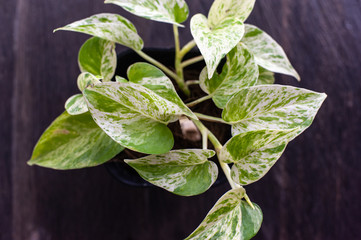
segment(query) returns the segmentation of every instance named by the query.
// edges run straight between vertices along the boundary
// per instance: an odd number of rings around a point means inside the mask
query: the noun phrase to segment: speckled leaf
[[[197,14],[192,17],[191,22],[191,32],[198,47],[203,56],[207,66],[208,72],[208,77],[211,78],[222,58],[234,48],[239,42],[243,36],[244,32],[244,25],[242,21],[238,19],[233,18],[229,18],[225,19],[216,26],[209,26],[207,18],[201,14]]]
[[[66,111],[71,115],[78,115],[84,113],[88,111],[88,108],[84,98],[82,94],[76,94],[71,97],[66,101],[65,106]]]
[[[143,48],[143,41],[138,34],[134,26],[131,22],[124,18],[116,14],[102,13],[77,21],[63,27],[59,28],[53,31],[63,30],[79,32],[87,34],[101,38],[107,40],[118,43],[138,51]]]
[[[247,46],[254,55],[256,60],[257,64],[268,70],[273,72],[280,73],[292,76],[299,80],[300,80],[300,76],[293,67],[287,57],[284,51],[280,45],[272,38],[267,34],[260,29],[253,25],[245,24],[245,28],[246,32],[242,40]]]
[[[241,133],[231,138],[223,147],[219,155],[219,159],[226,163],[235,163],[232,168],[231,173],[232,178],[237,184],[246,185],[256,181],[263,177],[281,156],[288,142],[294,138],[300,129],[294,129],[292,130],[258,130]]]
[[[183,114],[189,116],[190,118],[197,119],[195,115],[184,103],[180,98],[177,93],[171,81],[161,70],[154,66],[150,64],[140,62],[142,63],[135,63],[129,67],[127,73],[129,81],[134,83],[139,84],[151,90],[161,97],[173,103],[179,107],[183,112]]]
[[[241,203],[242,220],[241,231],[241,236],[240,240],[248,240],[255,236],[259,230],[261,226],[263,220],[263,216],[262,212],[260,208],[257,204],[253,203],[254,209],[252,207],[251,208],[247,202],[242,200]]]
[[[212,95],[212,98],[216,105],[218,107],[222,109],[225,107],[230,98],[242,88],[252,86],[256,84],[258,76],[258,67],[254,60],[253,56],[247,49],[244,44],[240,43],[227,55],[227,60],[224,66],[221,74],[215,73],[212,78],[208,79],[206,67],[204,68],[200,75],[200,87],[207,93]]]
[[[188,16],[189,12],[188,6],[184,0],[106,0],[105,3],[113,3],[138,16],[157,21],[169,23],[178,25],[186,20]]]
[[[99,165],[109,160],[124,149],[122,146],[116,143],[101,130],[94,122],[89,113],[74,116],[70,115],[66,112],[65,112],[55,120],[42,135],[34,149],[31,159],[28,163],[30,165],[37,165],[50,168],[59,169],[74,169],[95,166]]]
[[[82,91],[87,87],[92,85],[96,85],[101,83],[97,77],[92,74],[88,72],[83,72],[78,76],[77,83],[79,90]]]
[[[210,9],[208,17],[209,26],[213,27],[224,21],[224,19],[229,18],[238,19],[244,22],[248,17],[252,11],[255,3],[255,0],[215,0]]]
[[[275,80],[274,73],[263,68],[259,66],[259,75],[257,83],[257,85],[259,85],[274,84]]]
[[[96,37],[94,37],[87,40],[82,46],[79,52],[78,57],[78,62],[81,72],[88,72],[96,76],[101,76],[104,82],[111,80],[114,74],[116,68],[117,62],[117,56],[115,50],[115,43],[113,42]]]
[[[215,163],[207,160],[207,158],[214,156],[215,152],[211,150],[191,149],[186,149],[184,150],[175,150],[162,155],[151,155],[139,159],[131,160],[125,160],[125,162],[137,171],[142,178],[155,185],[165,189],[178,195],[187,196],[191,196],[200,194],[206,191],[216,181],[218,174],[218,169]]]
[[[215,205],[210,211],[202,222],[194,232],[186,239],[189,240],[220,239],[224,240],[233,239],[241,239],[242,210],[241,203],[245,193],[243,188],[238,188],[229,191],[225,194],[217,201]]]
[[[287,86],[275,85],[261,85],[243,89],[238,94],[234,95],[227,104],[222,114],[222,118],[233,125],[232,130],[233,135],[243,132],[262,129],[288,129],[299,128],[301,132],[310,126],[316,114],[326,97],[325,93],[319,93],[304,89]]]
[[[89,110],[97,123],[111,138],[120,144],[130,149],[141,152],[151,154],[162,154],[168,152],[173,146],[173,135],[166,125],[170,122],[176,121],[184,113],[179,107],[171,102],[161,97],[149,89],[138,84],[130,83],[123,83],[110,82],[86,88],[83,93],[86,98]]]

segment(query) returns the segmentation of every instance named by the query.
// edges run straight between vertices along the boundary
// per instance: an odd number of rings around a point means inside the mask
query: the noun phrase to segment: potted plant
[[[199,226],[187,239],[251,239],[259,230],[262,220],[261,208],[249,199],[243,187],[261,179],[281,156],[288,143],[310,126],[326,95],[304,89],[274,84],[274,72],[290,75],[300,80],[281,47],[267,34],[255,26],[244,23],[254,7],[255,0],[215,0],[209,11],[208,17],[198,13],[192,17],[190,27],[194,40],[180,48],[178,29],[188,17],[188,6],[184,0],[135,1],[131,0],[108,0],[105,2],[115,4],[136,15],[153,20],[173,24],[175,43],[174,71],[142,51],[143,42],[132,23],[117,14],[98,14],[55,30],[75,31],[92,35],[81,47],[78,60],[81,73],[76,82],[81,93],[69,98],[65,104],[66,111],[57,118],[43,134],[35,147],[29,164],[58,169],[73,169],[95,166],[105,163],[126,149],[146,155],[136,159],[125,159],[126,163],[137,171],[143,179],[177,195],[190,196],[201,194],[210,188],[217,178],[219,171],[223,171],[231,187],[216,203]],[[180,121],[183,131],[198,129],[202,148],[173,149],[174,137],[168,125]],[[114,76],[117,64],[115,44],[120,44],[133,50],[147,62],[137,62],[128,67],[127,76]],[[205,122],[214,122],[232,127],[230,137],[223,145],[214,133],[207,128]],[[207,64],[200,72],[198,79],[185,81],[184,68],[203,60]],[[221,110],[221,117],[195,112],[196,106],[208,100],[213,102],[212,108]],[[190,88],[192,84],[199,85],[205,95],[195,100],[190,100],[189,96],[195,97]],[[185,55],[197,45],[201,55],[184,61]],[[219,166],[209,159],[215,156]],[[208,147],[208,139],[213,145]]]

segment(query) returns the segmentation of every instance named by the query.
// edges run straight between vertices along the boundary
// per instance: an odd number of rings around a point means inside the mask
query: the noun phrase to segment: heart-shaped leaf
[[[263,68],[259,66],[259,75],[257,83],[257,85],[263,85],[274,84],[275,80],[274,73]]]
[[[326,94],[314,92],[304,89],[287,86],[275,85],[261,85],[243,89],[237,94],[233,96],[227,104],[222,114],[222,118],[233,125],[232,130],[233,135],[249,131],[263,129],[288,129],[299,128],[301,132],[310,126],[316,114],[326,97]]]
[[[183,112],[183,114],[189,116],[190,118],[197,119],[195,115],[184,103],[180,98],[177,93],[170,79],[159,69],[150,64],[140,62],[142,63],[135,63],[129,67],[127,73],[129,81],[134,83],[139,84],[151,90],[161,97],[177,105]]]
[[[104,82],[111,80],[114,74],[116,68],[117,62],[117,56],[115,50],[115,43],[107,40],[96,37],[94,37],[87,40],[82,46],[79,52],[78,57],[78,63],[80,68],[82,72],[88,72],[96,76],[101,76]]]
[[[59,28],[53,31],[63,30],[79,32],[87,34],[124,45],[137,51],[141,50],[143,47],[143,41],[138,34],[135,27],[131,22],[124,18],[116,14],[104,13],[102,14],[98,14],[72,23],[63,27]]]
[[[82,91],[87,87],[92,85],[96,85],[101,83],[97,77],[92,74],[88,72],[83,72],[78,76],[77,83],[79,90]]]
[[[138,159],[132,160],[125,160],[125,162],[137,171],[142,178],[155,185],[165,189],[178,195],[187,196],[191,196],[200,194],[206,191],[215,181],[217,179],[218,171],[217,165],[213,162],[207,160],[207,158],[214,156],[215,152],[211,150],[191,149],[184,150],[175,150],[162,155],[152,155]]]
[[[189,12],[188,6],[184,0],[140,0],[142,1],[136,0],[106,0],[105,3],[113,3],[138,16],[157,21],[169,23],[179,25],[187,19]]]
[[[82,94],[76,94],[71,97],[66,101],[65,106],[66,111],[71,115],[78,115],[84,113],[88,111],[88,108],[84,98]]]
[[[57,169],[74,169],[94,166],[99,165],[109,160],[124,149],[122,146],[116,143],[101,130],[94,122],[89,113],[74,116],[70,115],[66,112],[65,112],[57,118],[42,135],[34,149],[31,159],[28,163],[30,165],[34,165],[33,164],[45,167]]]
[[[239,19],[233,18],[229,18],[225,19],[220,23],[216,26],[209,26],[207,18],[201,14],[197,14],[192,17],[191,22],[191,32],[198,47],[203,56],[207,66],[208,72],[208,78],[211,78],[222,58],[236,46],[239,42],[243,36],[244,32],[244,26],[243,22]]]
[[[292,130],[258,130],[241,133],[231,138],[223,147],[219,155],[220,160],[226,163],[235,163],[232,168],[231,173],[232,178],[237,184],[246,185],[252,183],[263,177],[281,156],[289,141],[291,141],[298,133],[299,129],[294,129]]]
[[[212,78],[208,79],[206,67],[201,73],[200,76],[200,87],[207,93],[212,95],[212,98],[216,105],[218,107],[222,109],[225,107],[230,98],[242,88],[252,86],[256,84],[258,76],[258,67],[254,60],[254,57],[253,57],[243,43],[239,43],[232,51],[227,54],[227,60],[224,66],[221,74],[215,73]]]
[[[254,55],[256,60],[257,64],[268,70],[273,72],[280,73],[292,76],[299,80],[300,80],[300,76],[293,67],[287,57],[284,51],[280,45],[271,37],[260,29],[253,25],[245,24],[245,30],[246,32],[242,40],[247,46]]]

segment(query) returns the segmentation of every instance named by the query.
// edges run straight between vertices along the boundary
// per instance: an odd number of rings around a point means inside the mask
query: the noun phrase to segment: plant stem
[[[200,83],[200,81],[198,80],[189,80],[184,83],[189,86],[191,85],[195,85]]]
[[[212,122],[222,123],[227,124],[231,124],[227,122],[220,118],[215,117],[207,115],[202,114],[200,113],[196,113],[195,111],[195,114],[199,119]]]
[[[196,44],[194,40],[191,41],[184,46],[180,52],[179,56],[180,56],[181,59],[183,59],[183,58],[190,50],[196,46]]]
[[[212,98],[212,95],[208,95],[206,96],[205,96],[194,101],[186,104],[187,107],[192,107],[202,102]]]
[[[181,63],[181,67],[184,68],[188,66],[203,60],[205,58],[201,55],[196,57],[195,57],[187,60]]]

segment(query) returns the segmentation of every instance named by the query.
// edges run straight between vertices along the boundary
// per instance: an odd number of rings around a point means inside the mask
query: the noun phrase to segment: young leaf
[[[266,69],[273,72],[280,73],[292,76],[299,80],[300,80],[300,77],[296,71],[292,66],[285,53],[281,46],[273,39],[267,34],[260,29],[253,25],[245,24],[245,30],[246,32],[242,40],[247,46],[254,55],[256,60],[257,64]]]
[[[252,86],[256,84],[258,76],[258,67],[254,60],[254,57],[253,57],[243,43],[239,43],[227,56],[227,60],[224,66],[221,74],[215,73],[210,80],[207,76],[207,71],[205,67],[200,75],[200,87],[207,93],[212,95],[212,98],[216,105],[218,107],[222,109],[226,106],[226,104],[232,96],[243,88]]]
[[[191,196],[200,194],[206,191],[215,181],[217,179],[218,171],[217,165],[213,162],[207,160],[207,158],[214,156],[215,152],[211,150],[191,149],[184,150],[175,150],[162,155],[152,155],[138,159],[132,160],[125,160],[125,162],[137,171],[142,178],[155,185],[165,189],[178,195],[187,196]]]
[[[232,168],[231,173],[232,178],[237,184],[246,185],[252,183],[263,177],[281,156],[288,142],[294,138],[300,129],[294,129],[292,130],[258,130],[241,133],[231,138],[223,147],[219,155],[220,160],[226,163],[235,163]]]
[[[274,84],[275,80],[274,73],[263,68],[259,66],[259,75],[257,83],[257,85],[263,85]]]
[[[124,18],[116,14],[105,13],[101,14],[98,14],[72,23],[63,27],[54,30],[54,32],[60,30],[72,31],[84,33],[117,43],[133,49],[137,51],[141,50],[143,47],[143,41],[138,34],[134,26],[131,22]]]
[[[216,26],[213,27],[209,26],[207,18],[201,14],[197,14],[192,17],[191,22],[191,32],[198,47],[203,56],[207,66],[208,72],[208,77],[211,78],[222,58],[236,46],[239,42],[243,36],[244,32],[244,26],[243,22],[239,19],[233,18],[228,18],[223,21]]]
[[[133,64],[129,67],[127,73],[129,81],[134,83],[139,84],[151,90],[161,97],[175,104],[182,110],[184,115],[194,119],[199,119],[195,115],[184,103],[180,98],[177,93],[171,81],[161,70],[150,64],[141,62]]]
[[[261,85],[243,89],[238,94],[234,95],[227,104],[222,114],[222,118],[233,125],[232,130],[233,135],[243,132],[262,129],[288,129],[299,128],[301,132],[310,126],[316,114],[326,97],[326,94],[288,86],[274,85]]]
[[[71,97],[66,101],[65,106],[66,111],[71,115],[78,115],[84,113],[88,111],[88,108],[84,98],[82,94],[76,94]]]
[[[113,139],[120,144],[130,149],[141,152],[151,154],[162,154],[168,152],[173,146],[173,135],[166,125],[170,122],[176,121],[184,112],[177,105],[158,95],[154,92],[138,84],[130,83],[122,83],[108,82],[90,88],[86,88],[83,93],[87,101],[88,107],[93,117],[99,126]]]
[[[198,227],[186,240],[192,240],[215,239],[242,239],[241,224],[242,226],[242,215],[241,200],[244,196],[245,192],[243,188],[238,188],[229,191],[225,194],[217,201],[215,205],[210,211],[202,222]]]
[[[82,91],[87,87],[92,85],[96,85],[101,83],[97,77],[92,74],[87,72],[83,72],[78,76],[77,83],[79,90]]]
[[[122,146],[116,143],[101,130],[94,122],[89,113],[74,116],[70,115],[66,112],[65,112],[57,118],[42,135],[34,149],[31,159],[28,163],[30,165],[34,165],[32,164],[55,169],[73,169],[96,166],[101,164],[109,160],[124,149]]]
[[[92,37],[85,42],[82,46],[79,52],[78,59],[78,63],[80,68],[82,72],[88,72],[96,76],[102,76],[103,82],[110,81],[114,74],[116,68],[117,62],[117,56],[115,50],[115,43],[113,42],[96,37]]]
[[[142,1],[136,0],[106,0],[105,3],[113,3],[138,16],[157,21],[169,23],[179,25],[187,19],[189,12],[188,6],[184,0],[140,0]]]
[[[259,230],[261,226],[263,220],[263,216],[262,212],[260,208],[257,204],[253,203],[252,203],[255,208],[253,209],[247,202],[242,200],[241,203],[242,220],[241,231],[241,240],[248,240],[255,236]]]

